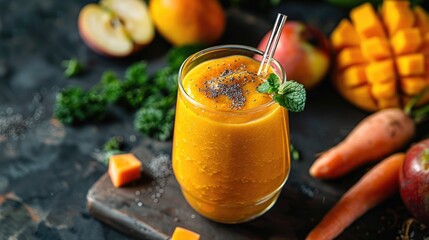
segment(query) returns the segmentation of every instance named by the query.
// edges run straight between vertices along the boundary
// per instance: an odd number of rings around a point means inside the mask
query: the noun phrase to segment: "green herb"
[[[75,87],[71,87],[59,93],[56,98],[56,102],[54,106],[54,114],[57,119],[63,123],[69,125],[73,124],[82,123],[89,120],[94,121],[100,120],[104,117],[106,110],[107,106],[107,102],[97,94],[90,94],[86,92],[81,88]]]
[[[305,106],[306,97],[306,93],[305,89],[303,85],[294,81],[287,81],[281,84],[280,84],[278,76],[274,74],[270,74],[269,78],[262,84],[256,90],[261,93],[265,93],[272,94],[275,101],[288,110],[292,112],[300,112],[304,110]]]
[[[123,148],[124,150],[124,141],[123,137],[119,136],[115,136],[111,138],[106,142],[104,143],[103,148],[103,152],[104,158],[103,160],[105,164],[108,164],[109,160],[109,158],[113,155],[124,153]]]
[[[300,156],[300,152],[295,148],[293,144],[290,144],[290,152],[292,159],[292,160],[297,161],[299,161],[301,159]]]
[[[151,87],[151,83],[149,81],[149,77],[147,71],[147,64],[144,62],[137,62],[128,68],[125,73],[125,79],[123,83],[122,90],[123,94],[122,95],[123,100],[133,109],[137,109],[143,105],[144,100],[147,95],[148,91]]]
[[[110,71],[105,71],[101,77],[101,81],[92,88],[89,92],[89,94],[92,94],[97,96],[101,99],[108,103],[115,103],[120,97],[123,91],[122,87],[122,83],[119,79],[116,74]]]
[[[142,133],[160,140],[166,140],[171,138],[173,131],[176,98],[178,85],[177,83],[178,73],[181,64],[188,56],[202,49],[203,45],[188,45],[183,47],[173,48],[167,55],[168,66],[157,71],[152,78],[149,77],[146,62],[140,62],[135,63],[126,69],[123,82],[114,72],[106,71],[102,76],[100,81],[90,89],[86,91],[79,87],[72,87],[65,89],[58,94],[54,108],[54,116],[63,123],[69,125],[77,124],[102,120],[105,116],[110,106],[126,107],[137,111],[134,121],[135,128]]]
[[[69,60],[64,60],[62,63],[62,65],[65,69],[64,73],[66,77],[70,78],[82,72],[84,69],[83,65],[75,58],[73,58]]]

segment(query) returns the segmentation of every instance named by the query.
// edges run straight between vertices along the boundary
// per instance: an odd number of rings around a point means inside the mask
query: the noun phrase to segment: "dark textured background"
[[[144,147],[150,140],[132,130],[132,114],[115,109],[107,121],[97,124],[90,124],[78,127],[64,127],[52,118],[52,108],[56,92],[65,86],[78,85],[88,88],[98,81],[103,71],[111,69],[121,75],[127,66],[140,59],[148,59],[151,73],[164,64],[164,55],[171,46],[158,36],[153,43],[142,51],[127,59],[110,59],[99,56],[87,48],[80,39],[76,24],[79,8],[91,1],[25,0],[0,0],[0,239],[68,239],[128,239],[123,234],[91,217],[86,208],[86,193],[93,183],[106,171],[106,167],[96,160],[96,154],[107,139],[114,135],[123,135],[130,146]],[[322,85],[310,92],[306,112],[291,115],[291,140],[301,150],[303,160],[293,163],[292,171],[280,201],[267,215],[275,221],[278,212],[291,217],[285,222],[288,230],[300,240],[347,189],[369,168],[363,168],[339,180],[324,182],[312,179],[307,172],[316,155],[341,140],[366,113],[358,110],[338,96],[327,79]],[[228,28],[221,42],[255,46],[271,25],[277,12],[284,12],[292,19],[306,20],[328,34],[342,17],[347,15],[348,11],[318,2],[292,2],[254,13],[258,18],[228,9]],[[342,235],[342,239],[394,239],[399,236],[402,222],[409,217],[398,195],[374,209],[358,220]],[[67,80],[64,76],[60,61],[76,57],[88,66],[87,72],[78,77]],[[429,133],[427,126],[420,126],[418,139]],[[284,239],[274,233],[267,234],[267,239]],[[263,227],[263,222],[258,221],[244,226],[256,225]]]

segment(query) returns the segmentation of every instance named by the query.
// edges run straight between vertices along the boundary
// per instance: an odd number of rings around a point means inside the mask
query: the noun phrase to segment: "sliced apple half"
[[[79,31],[82,38],[87,45],[95,51],[103,55],[109,56],[120,57],[127,56],[144,46],[150,43],[154,37],[154,28],[145,2],[140,0],[104,0],[99,4],[89,4],[82,8],[79,16],[78,23]]]

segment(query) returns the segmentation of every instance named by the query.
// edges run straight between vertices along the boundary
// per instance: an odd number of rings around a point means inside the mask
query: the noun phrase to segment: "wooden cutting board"
[[[181,193],[180,188],[171,170],[171,143],[163,143],[144,140],[133,152],[143,162],[143,177],[138,181],[122,188],[114,188],[107,174],[101,177],[87,193],[88,208],[91,215],[127,234],[140,239],[168,239],[177,225],[200,233],[203,239],[238,239],[302,239],[303,235],[299,233],[300,229],[309,224],[312,212],[327,208],[319,205],[323,202],[322,196],[304,199],[296,188],[286,185],[277,203],[268,213],[257,219],[247,223],[232,225],[216,223],[204,218],[194,211],[186,202]],[[308,206],[308,211],[296,213],[301,210],[293,205]]]

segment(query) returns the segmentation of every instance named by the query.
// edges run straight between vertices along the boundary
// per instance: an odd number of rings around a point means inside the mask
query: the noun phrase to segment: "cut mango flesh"
[[[420,93],[428,84],[426,80],[422,77],[407,77],[402,79],[401,80],[401,87],[404,93],[411,96]]]
[[[389,59],[385,60],[376,62],[371,62],[366,68],[366,75],[370,83],[376,83],[385,82],[392,79],[395,79],[395,71],[394,67],[393,60]]]
[[[387,29],[390,36],[394,34],[399,30],[413,27],[414,23],[414,14],[410,6],[410,2],[406,1],[397,1],[387,0],[383,2],[382,11],[382,15],[383,21]]]
[[[385,0],[377,12],[370,3],[365,3],[351,10],[349,19],[343,19],[333,31],[331,38],[331,42],[336,54],[336,64],[334,72],[334,82],[340,93],[349,101],[358,107],[370,111],[374,111],[389,107],[402,107],[413,97],[429,86],[429,17],[427,12],[419,6],[411,7],[409,1],[403,0]],[[422,104],[429,102],[429,97],[418,103]]]
[[[141,162],[132,154],[117,154],[119,155],[114,155],[109,158],[109,164],[108,173],[114,186],[119,187],[131,182],[140,178],[141,172]]]
[[[335,50],[339,50],[343,48],[348,47],[359,46],[360,43],[359,38],[354,28],[348,19],[342,19],[338,26],[333,32],[331,36],[331,41],[332,45]]]
[[[377,36],[384,37],[385,33],[381,22],[378,16],[373,7],[370,3],[365,3],[351,10],[350,16],[355,27],[356,31],[361,38],[368,38]]]
[[[392,55],[389,41],[386,38],[382,37],[371,37],[373,38],[366,39],[363,41],[361,46],[363,55],[366,59],[374,60],[378,60],[388,58]]]
[[[178,227],[176,227],[171,238],[171,240],[200,240],[200,235],[194,232],[184,228]]]
[[[348,68],[344,71],[343,78],[346,86],[349,87],[353,87],[361,85],[366,83],[367,81],[367,79],[365,71],[365,65],[361,66],[355,66]]]
[[[347,48],[341,51],[338,55],[338,60],[337,64],[338,64],[340,68],[344,68],[349,67],[353,65],[361,64],[366,62],[361,50],[359,47],[354,47],[352,48]]]
[[[408,29],[403,29],[399,31],[394,35],[393,35],[391,39],[391,43],[393,50],[396,55],[400,55],[412,53],[416,51],[420,46],[422,43],[422,39],[421,34],[418,28],[406,28]]]
[[[402,77],[410,76],[415,75],[420,75],[424,73],[425,62],[424,55],[420,53],[406,55],[398,57],[396,63],[399,74]]]

